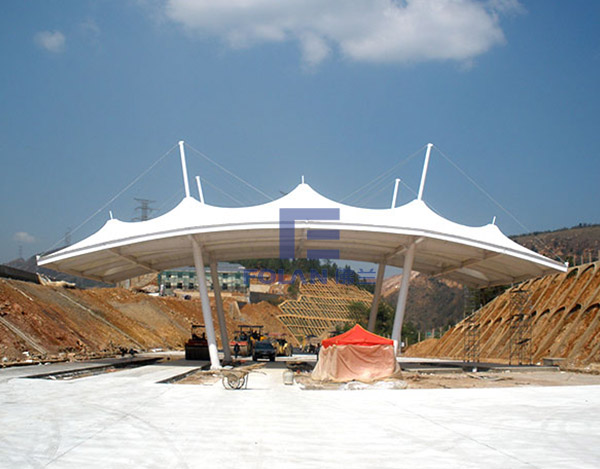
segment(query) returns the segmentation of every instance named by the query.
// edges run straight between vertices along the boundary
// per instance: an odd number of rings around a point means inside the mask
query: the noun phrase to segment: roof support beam
[[[377,265],[378,267],[376,281],[375,290],[370,312],[368,324],[368,330],[374,333],[375,330],[378,307],[380,299],[383,279],[386,266],[385,260]]]
[[[422,242],[425,238],[423,237],[418,237],[412,243],[408,245],[404,244],[397,246],[394,250],[390,252],[386,255],[386,259],[391,258],[395,256],[400,255],[405,253],[409,250],[411,246],[416,245]]]
[[[220,369],[221,367],[219,359],[214,327],[208,294],[202,251],[200,246],[194,236],[190,235],[189,237],[192,247],[198,285],[202,306],[202,311],[205,324],[206,335],[208,343],[209,353],[211,365],[211,369]]]
[[[409,286],[417,243],[420,240],[417,240],[408,247],[404,260],[401,285],[396,310],[393,325],[392,337],[396,355],[401,349],[401,333],[405,310]]]
[[[483,257],[477,258],[472,258],[455,265],[444,268],[438,272],[432,275],[435,277],[441,276],[448,273],[458,270],[465,267],[468,267],[483,261],[500,255],[499,253],[492,252],[488,253],[484,253]]]
[[[80,277],[88,278],[99,282],[106,283],[112,283],[99,276],[88,274],[84,271],[78,271],[78,270],[62,268],[61,271],[68,274]]]
[[[400,255],[406,252],[408,248],[408,246],[404,244],[397,246],[393,251],[389,252],[386,256],[387,258],[391,258],[397,255]]]
[[[221,294],[221,287],[218,274],[218,265],[216,259],[211,256],[210,268],[216,307],[217,309],[217,314],[219,322],[221,338],[224,354],[224,362],[228,364],[232,362],[226,325]]]
[[[109,249],[109,252],[135,265],[143,268],[153,273],[158,272],[158,270],[149,264],[138,260],[134,257],[130,255],[122,254],[119,249],[115,248],[113,249]]]

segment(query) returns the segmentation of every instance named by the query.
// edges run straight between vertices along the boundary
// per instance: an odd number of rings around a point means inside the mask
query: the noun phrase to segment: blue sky
[[[339,201],[382,174],[386,176],[344,202],[371,207],[388,207],[395,177],[403,178],[399,204],[411,200],[418,185],[426,142],[435,143],[424,200],[442,215],[464,224],[483,225],[497,215],[497,223],[506,234],[559,228],[583,222],[599,223],[600,123],[600,2],[577,0],[569,2],[542,0],[518,3],[512,0],[478,1],[305,0],[197,1],[5,1],[0,4],[0,98],[0,152],[3,161],[0,176],[0,263],[16,258],[21,245],[25,258],[59,243],[68,229],[77,227],[181,140],[275,198],[295,187],[302,174],[317,191]],[[112,210],[116,218],[127,220],[139,215],[134,197],[152,199],[158,214],[172,208],[183,195],[178,155],[174,150],[140,181],[71,235],[74,242],[100,228]],[[257,204],[268,200],[188,149],[189,176],[202,175],[207,202],[219,205]],[[443,155],[464,171],[519,221],[520,225],[469,182]]]

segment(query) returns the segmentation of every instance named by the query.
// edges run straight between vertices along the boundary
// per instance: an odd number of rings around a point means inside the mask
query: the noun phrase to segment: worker
[[[233,349],[234,351],[234,355],[237,360],[238,355],[240,352],[240,347],[239,343],[236,342]]]

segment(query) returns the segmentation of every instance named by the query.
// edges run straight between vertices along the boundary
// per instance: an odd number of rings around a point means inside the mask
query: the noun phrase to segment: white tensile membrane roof
[[[306,257],[307,250],[324,249],[339,250],[339,259],[373,262],[402,267],[409,246],[415,244],[413,269],[428,275],[437,275],[473,287],[483,287],[518,282],[528,278],[566,270],[566,266],[523,247],[509,239],[493,224],[476,227],[465,226],[443,218],[418,199],[399,207],[387,209],[368,209],[345,205],[322,196],[305,183],[301,183],[291,193],[271,202],[250,207],[232,208],[212,206],[187,196],[170,212],[156,218],[139,222],[127,222],[111,219],[98,231],[82,241],[56,252],[38,258],[38,265],[72,274],[111,283],[148,273],[193,264],[194,260],[190,236],[201,246],[204,259],[231,261],[249,258],[272,258],[280,256],[280,209],[339,209],[339,219],[296,219],[294,232],[294,257]],[[337,230],[340,239],[315,239],[314,230]]]
[[[426,274],[442,276],[473,287],[483,287],[517,282],[535,276],[566,270],[566,266],[527,249],[510,240],[493,224],[477,227],[471,227],[455,223],[436,214],[421,200],[432,144],[428,144],[417,200],[395,208],[397,182],[391,209],[367,209],[344,205],[324,197],[303,182],[288,194],[274,201],[260,205],[236,208],[217,207],[204,203],[199,180],[200,202],[190,196],[183,140],[179,144],[186,197],[171,211],[154,219],[138,222],[125,222],[111,218],[99,231],[76,244],[38,258],[38,264],[61,271],[106,282],[116,282],[149,273],[186,265],[195,264],[212,369],[220,365],[204,270],[205,259],[210,263],[225,360],[230,362],[231,358],[215,262],[259,258],[330,258],[373,262],[378,264],[376,288],[369,318],[369,331],[375,328],[377,306],[386,265],[401,266],[404,273],[400,287],[392,331],[395,351],[401,342],[401,333],[411,273],[413,269]]]

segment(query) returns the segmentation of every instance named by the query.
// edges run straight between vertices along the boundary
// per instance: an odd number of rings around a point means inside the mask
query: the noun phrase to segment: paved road
[[[331,468],[404,468],[600,468],[600,386],[524,388],[340,391],[303,391],[297,386],[283,386],[280,367],[250,376],[248,390],[226,391],[219,383],[209,386],[156,383],[197,366],[184,360],[170,362],[68,381],[18,378],[32,370],[0,370],[0,467],[18,468],[29,467],[74,468],[89,467],[224,468]]]

